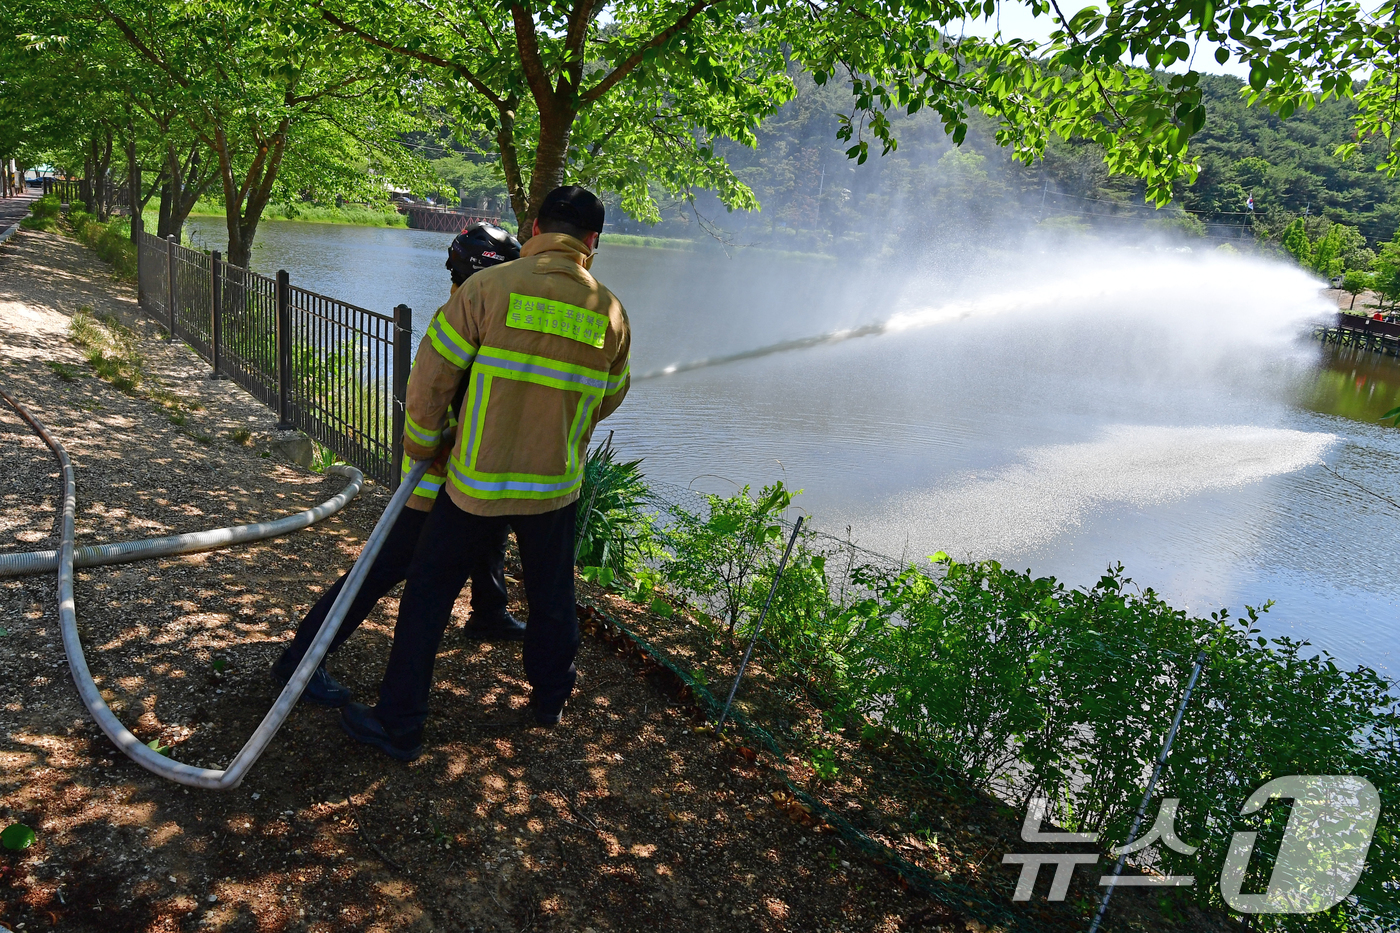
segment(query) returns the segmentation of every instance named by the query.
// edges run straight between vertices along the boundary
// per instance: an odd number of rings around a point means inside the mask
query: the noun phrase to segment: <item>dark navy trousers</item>
[[[367,617],[377,602],[399,583],[405,580],[423,529],[431,513],[404,507],[381,548],[330,647],[329,652],[335,652]],[[508,527],[501,526],[483,549],[470,577],[472,581],[471,601],[473,615],[489,621],[503,614],[507,607],[507,594],[504,573],[504,559]],[[345,582],[348,573],[340,578],[317,602],[302,621],[285,656],[284,663],[294,665],[299,663],[309,649]],[[461,587],[460,583],[452,596],[454,602]]]
[[[521,561],[528,606],[528,618],[523,647],[525,674],[542,709],[559,705],[571,694],[576,680],[575,661],[580,640],[575,608],[573,562],[575,504],[538,515],[478,516],[463,511],[445,494],[439,496],[419,537],[400,604],[391,653],[376,708],[377,718],[395,733],[420,728],[427,716],[434,661],[456,597],[473,567],[483,560],[508,527],[514,531]]]

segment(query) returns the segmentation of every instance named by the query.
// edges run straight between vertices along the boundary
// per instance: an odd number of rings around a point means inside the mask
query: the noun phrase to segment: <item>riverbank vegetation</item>
[[[609,560],[581,572],[654,613],[693,620],[702,628],[694,637],[725,642],[718,655],[670,631],[671,657],[696,682],[724,695],[707,657],[733,661],[773,590],[760,638],[762,664],[782,680],[746,697],[740,708],[768,737],[812,762],[814,781],[835,780],[844,765],[846,738],[870,748],[901,746],[1022,812],[1032,798],[1047,797],[1057,824],[1123,842],[1197,656],[1205,664],[1154,796],[1180,798],[1176,832],[1199,850],[1190,855],[1158,850],[1143,865],[1160,872],[1219,877],[1243,801],[1262,783],[1285,774],[1353,774],[1369,778],[1384,798],[1383,815],[1353,899],[1318,918],[1255,918],[1255,929],[1354,929],[1400,912],[1392,879],[1400,863],[1400,698],[1376,672],[1363,666],[1349,671],[1303,642],[1260,634],[1261,608],[1200,618],[1173,608],[1114,566],[1091,586],[1079,588],[986,561],[959,562],[941,553],[922,566],[873,555],[814,531],[801,533],[775,591],[772,586],[790,529],[782,519],[794,497],[781,483],[758,492],[667,501],[648,492],[637,462],[592,462],[581,502],[595,501],[589,524],[630,530],[625,540],[613,539]],[[796,696],[821,708],[825,728],[794,733],[791,707]],[[1286,806],[1262,821],[1263,852],[1278,848]],[[1217,885],[1201,882],[1192,891],[1202,905],[1223,906]],[[867,786],[862,805],[878,807],[879,788]],[[1267,878],[1268,866],[1254,865],[1250,876],[1257,885]],[[884,814],[917,824],[918,814]]]
[[[385,206],[346,204],[342,206],[291,201],[269,203],[263,213],[263,219],[349,225],[384,227],[407,227],[406,217],[393,208]],[[190,212],[190,216],[224,216],[223,206],[213,202],[198,202]]]
[[[964,144],[955,148],[933,114],[896,115],[891,118],[901,146],[885,158],[852,165],[831,138],[840,125],[845,88],[796,76],[796,96],[758,129],[756,147],[721,146],[726,158],[764,206],[761,214],[728,214],[711,198],[667,202],[662,223],[650,229],[671,237],[706,237],[703,220],[714,220],[733,241],[822,250],[837,246],[867,250],[927,251],[934,255],[963,252],[976,244],[1016,244],[1028,234],[1066,232],[1112,237],[1160,231],[1210,248],[1223,244],[1293,256],[1324,278],[1369,269],[1369,253],[1393,237],[1400,222],[1400,181],[1372,167],[1386,152],[1381,139],[1366,139],[1360,153],[1344,159],[1336,151],[1354,138],[1355,102],[1332,99],[1283,119],[1247,104],[1248,84],[1230,76],[1203,76],[1200,83],[1207,120],[1190,145],[1201,170],[1194,180],[1177,185],[1170,208],[1159,212],[1145,205],[1146,186],[1141,180],[1109,173],[1103,148],[1090,140],[1051,140],[1041,161],[1025,167],[996,142],[996,122],[972,114]],[[633,233],[641,228],[624,219],[618,229]],[[1301,230],[1309,248],[1298,251],[1299,234]]]

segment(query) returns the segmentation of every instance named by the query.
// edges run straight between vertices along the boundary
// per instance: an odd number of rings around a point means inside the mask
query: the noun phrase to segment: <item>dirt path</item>
[[[38,199],[37,192],[27,189],[25,193],[9,198],[0,198],[0,233],[26,216],[33,201]]]
[[[580,660],[583,682],[561,728],[523,729],[515,715],[528,699],[517,648],[474,645],[450,629],[438,662],[428,754],[408,768],[362,750],[340,733],[333,713],[299,708],[241,789],[223,794],[186,790],[161,782],[118,755],[86,716],[69,681],[56,623],[53,577],[47,575],[0,582],[0,826],[19,821],[37,830],[39,842],[22,853],[0,852],[0,923],[19,933],[38,931],[488,931],[979,930],[903,890],[894,875],[856,856],[829,832],[796,824],[772,803],[777,778],[694,730],[695,720],[612,647],[585,638]],[[83,248],[58,235],[24,232],[0,248],[0,381],[67,445],[77,472],[79,544],[158,535],[286,514],[329,497],[342,484],[263,455],[274,417],[230,383],[210,381],[204,363],[136,317],[134,294]],[[387,497],[372,489],[336,518],[294,535],[228,551],[79,572],[75,603],[91,667],[112,708],[142,740],[159,739],[181,761],[221,767],[240,746],[276,695],[266,670],[310,602],[350,563]],[[0,408],[0,553],[53,546],[60,491],[54,458],[13,412]],[[67,337],[70,316],[82,305],[120,316],[139,332],[148,370],[165,390],[198,407],[176,425],[167,409],[98,380]],[[372,697],[388,648],[396,602],[389,598],[330,666],[361,698]]]

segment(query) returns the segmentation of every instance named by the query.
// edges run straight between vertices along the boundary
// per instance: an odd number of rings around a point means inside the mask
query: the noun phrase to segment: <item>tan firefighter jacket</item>
[[[455,413],[451,411],[449,405],[448,419],[437,454],[432,463],[418,483],[406,503],[407,508],[426,512],[431,510],[446,479],[446,472],[457,425]],[[401,476],[406,480],[415,460],[406,452],[403,457]],[[455,296],[460,286],[455,283],[451,286],[450,295]]]
[[[520,259],[474,273],[435,315],[419,348],[408,386],[404,452],[415,460],[433,457],[446,440],[451,446],[443,483],[456,506],[476,515],[538,514],[567,506],[578,497],[586,451],[595,425],[619,406],[629,387],[630,328],[623,305],[587,271],[588,250],[580,241],[562,234],[539,234],[526,242]],[[468,380],[453,443],[447,415],[452,397],[462,379]]]

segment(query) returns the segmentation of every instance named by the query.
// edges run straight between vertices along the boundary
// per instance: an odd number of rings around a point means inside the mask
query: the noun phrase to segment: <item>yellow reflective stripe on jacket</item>
[[[473,364],[464,413],[464,439],[450,462],[450,479],[463,494],[483,499],[525,498],[544,499],[564,496],[580,487],[583,476],[583,465],[577,448],[611,381],[607,372],[535,355],[482,346]],[[488,473],[478,470],[476,466],[493,380],[499,378],[532,383],[564,391],[579,393],[579,401],[568,430],[565,474],[547,475],[520,473]]]
[[[610,375],[607,381],[605,395],[611,395],[619,391],[626,382],[630,374],[630,353],[628,358],[624,365],[622,372],[616,375]]]
[[[415,422],[405,412],[405,430],[415,442],[424,447],[436,447],[441,439],[442,430],[432,431],[426,430]]]
[[[469,342],[458,333],[445,319],[440,311],[434,317],[428,328],[427,335],[435,349],[449,362],[458,368],[465,369],[470,365],[476,352]]]
[[[417,484],[412,494],[431,500],[435,500],[442,486],[446,480],[446,475],[433,475],[431,466]],[[401,470],[401,480],[406,479],[415,461],[408,455],[404,454]]]
[[[506,377],[548,386],[566,391],[603,392],[607,387],[610,375],[605,371],[561,362],[550,358],[483,346],[477,355],[473,370],[487,370]]]
[[[496,499],[517,498],[540,499],[557,498],[578,489],[582,482],[581,470],[577,476],[556,481],[530,474],[482,474],[464,471],[455,459],[450,464],[452,482],[467,495],[482,499]]]

